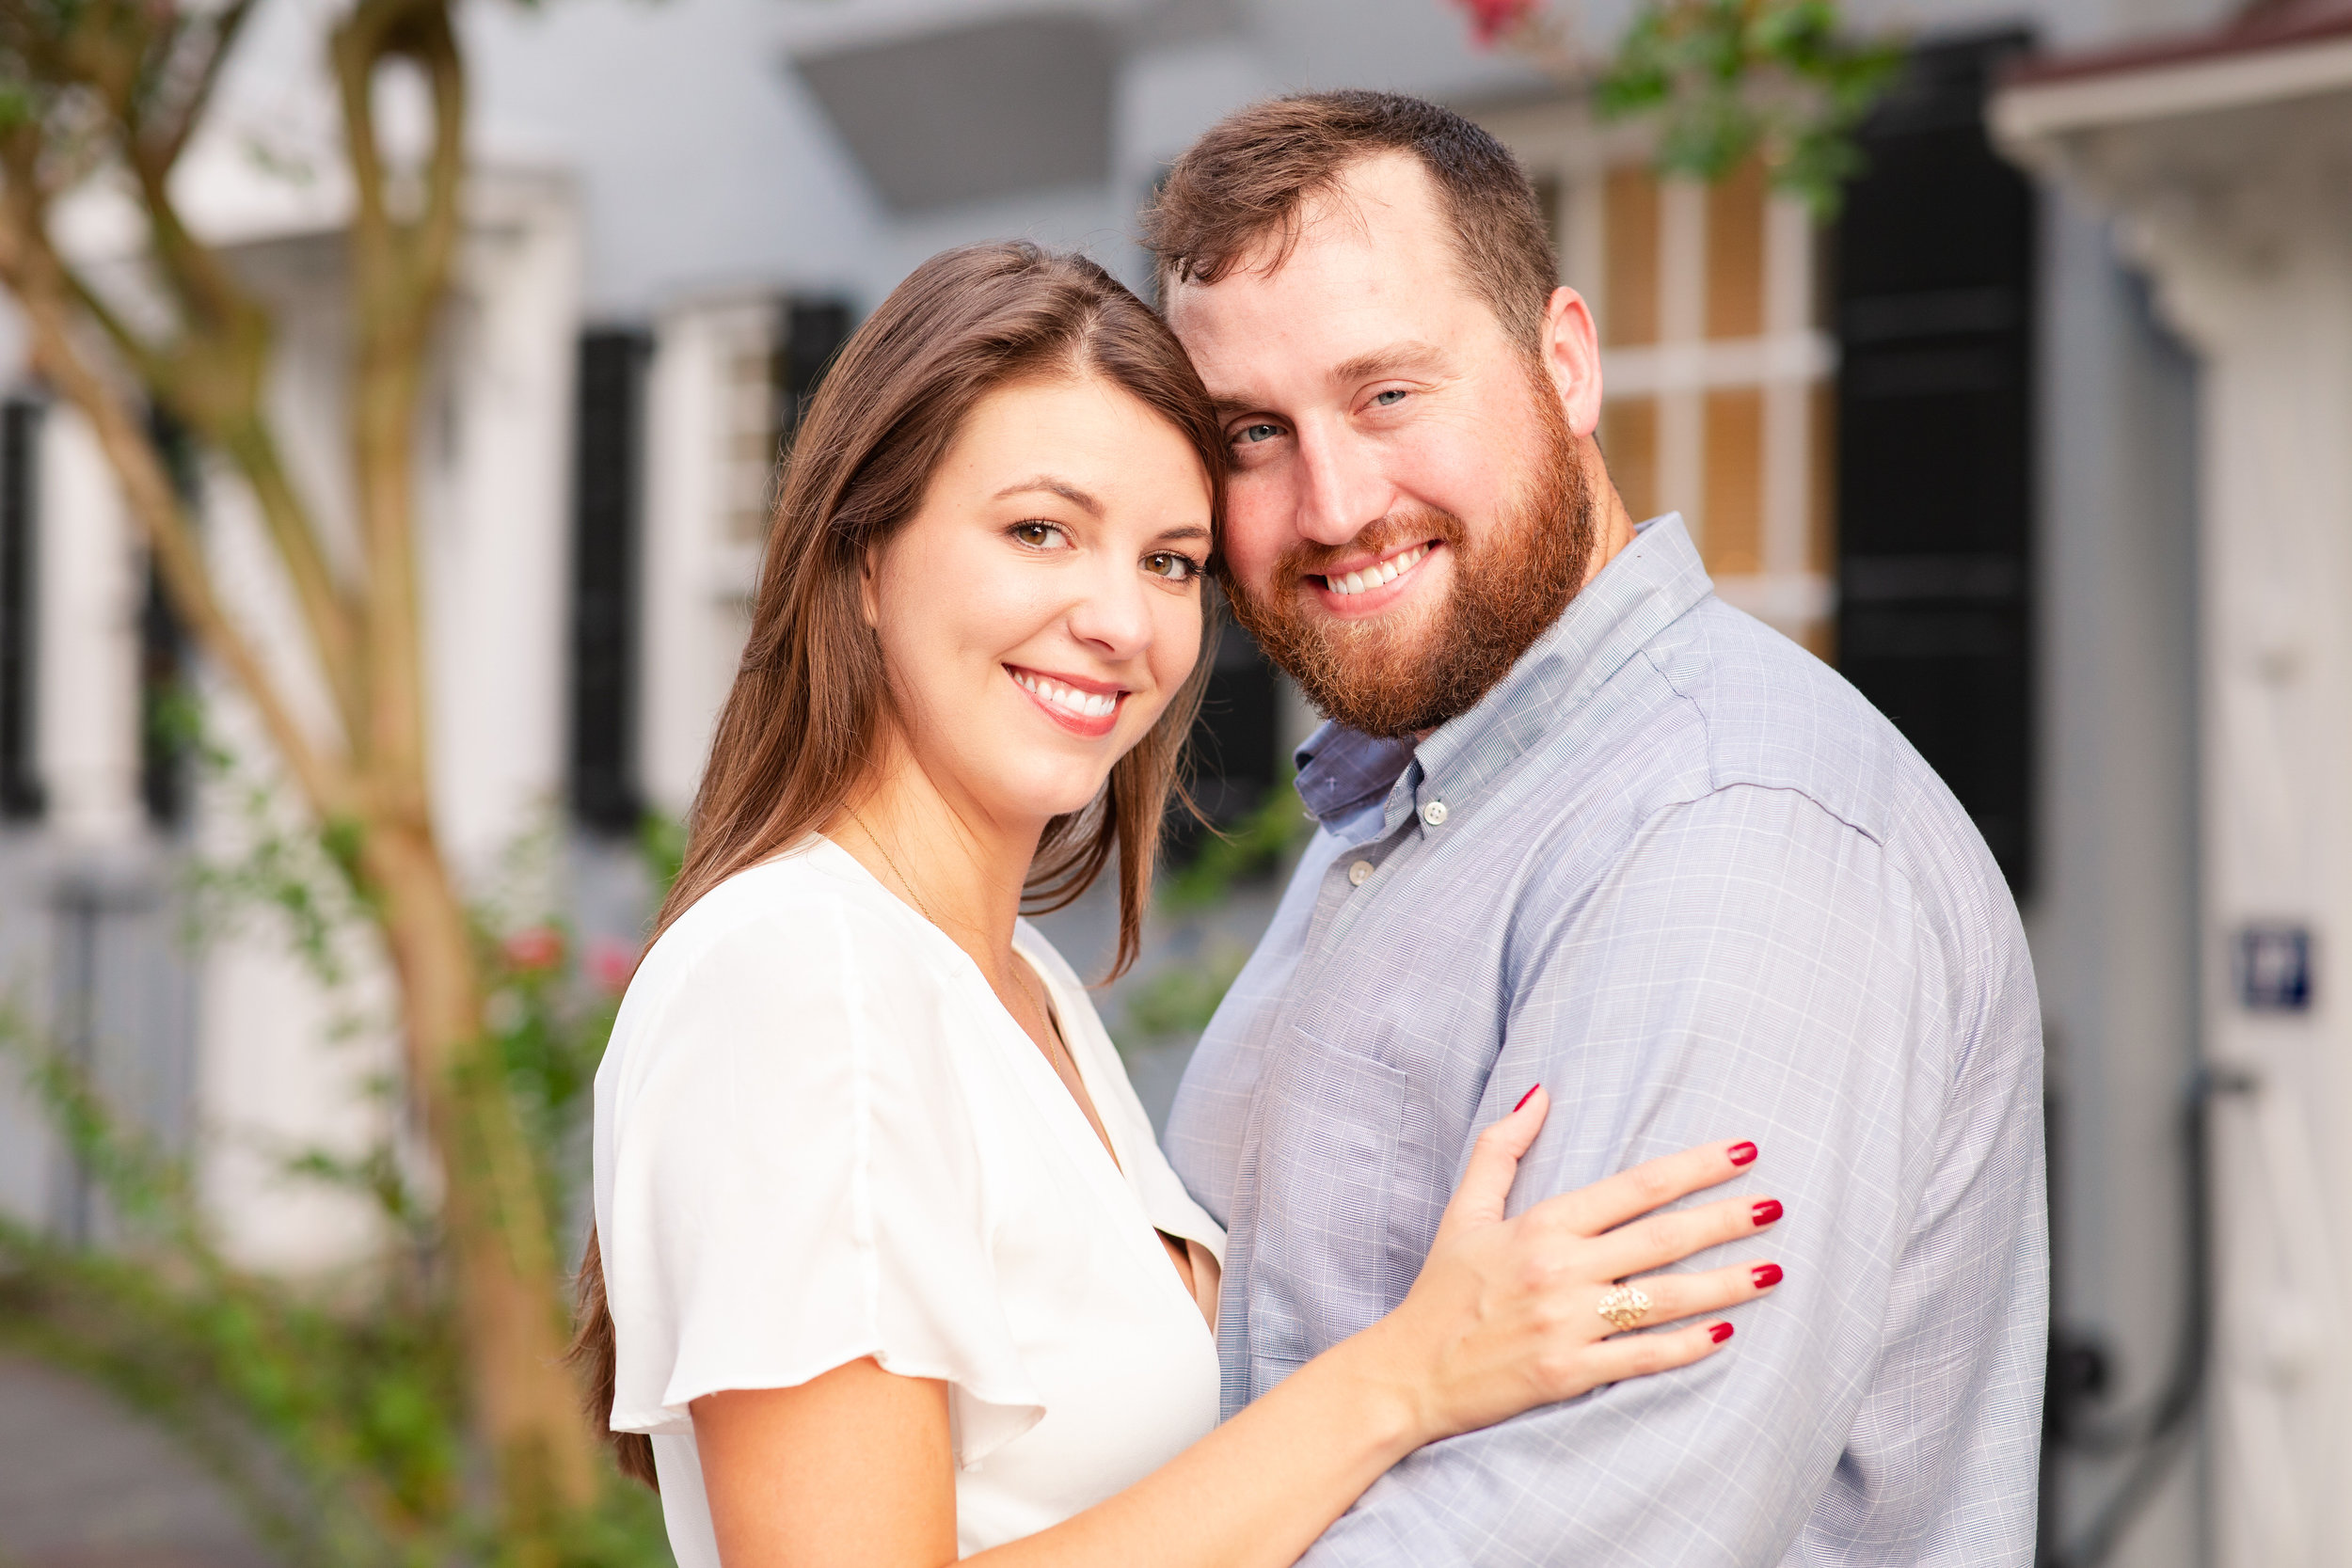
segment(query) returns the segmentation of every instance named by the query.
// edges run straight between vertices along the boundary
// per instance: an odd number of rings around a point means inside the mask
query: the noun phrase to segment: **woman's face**
[[[1090,376],[999,388],[975,406],[930,481],[918,513],[869,559],[864,586],[866,618],[877,627],[905,741],[938,788],[1007,828],[1036,826],[1093,800],[1115,761],[1143,738],[1192,672],[1202,637],[1202,572],[1211,545],[1211,486],[1192,446],[1167,421],[1116,385]]]

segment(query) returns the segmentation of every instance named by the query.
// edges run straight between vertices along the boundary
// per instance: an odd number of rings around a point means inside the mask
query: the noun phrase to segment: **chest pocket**
[[[1268,1063],[1260,1147],[1260,1193],[1249,1314],[1253,1394],[1271,1386],[1300,1362],[1376,1321],[1395,1304],[1390,1232],[1406,1099],[1406,1076],[1395,1068],[1330,1045],[1301,1027],[1292,1026]]]

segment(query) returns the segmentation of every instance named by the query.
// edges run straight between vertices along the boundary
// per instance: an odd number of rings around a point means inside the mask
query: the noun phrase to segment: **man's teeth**
[[[1340,577],[1327,577],[1326,581],[1331,592],[1342,596],[1353,595],[1395,580],[1418,564],[1430,548],[1425,543],[1370,567]]]
[[[1117,695],[1082,692],[1044,677],[1023,673],[1014,674],[1016,681],[1043,701],[1076,717],[1097,719],[1111,714],[1117,707]]]

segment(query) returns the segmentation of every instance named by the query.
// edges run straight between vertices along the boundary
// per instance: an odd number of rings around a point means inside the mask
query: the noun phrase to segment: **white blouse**
[[[711,1391],[789,1386],[868,1354],[890,1371],[948,1383],[960,1550],[965,1555],[1041,1530],[1135,1482],[1210,1431],[1217,1420],[1218,1368],[1212,1335],[1153,1230],[1199,1241],[1222,1259],[1223,1234],[1170,1170],[1082,983],[1026,922],[1014,945],[1046,981],[1063,1033],[1119,1158],[1116,1166],[1054,1069],[963,952],[832,842],[817,836],[787,855],[735,876],[695,903],[657,942],[629,986],[596,1083],[595,1203],[618,1351],[612,1429],[652,1434],[670,1538],[680,1568],[720,1568],[688,1405]]]

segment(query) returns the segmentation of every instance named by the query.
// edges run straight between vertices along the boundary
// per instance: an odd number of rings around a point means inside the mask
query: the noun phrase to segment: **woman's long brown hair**
[[[1209,397],[1178,342],[1155,314],[1095,263],[1018,242],[952,249],[920,265],[850,339],[802,419],[768,541],[747,642],[691,812],[684,863],[656,919],[655,938],[697,900],[734,874],[771,858],[832,820],[863,779],[889,701],[880,641],[861,612],[861,563],[916,512],[931,476],[973,408],[987,393],[1019,382],[1097,376],[1129,392],[1193,442],[1209,480],[1221,536],[1224,446]],[[1136,959],[1161,825],[1210,665],[1204,635],[1202,658],[1146,737],[1114,765],[1104,793],[1085,811],[1056,818],[1046,827],[1029,877],[1026,908],[1041,913],[1074,902],[1117,856],[1120,917],[1113,976]],[[578,1282],[577,1331],[569,1359],[586,1373],[591,1418],[607,1427],[615,1388],[615,1342],[596,1234],[592,1227]],[[623,1474],[658,1486],[649,1437],[609,1433]]]

